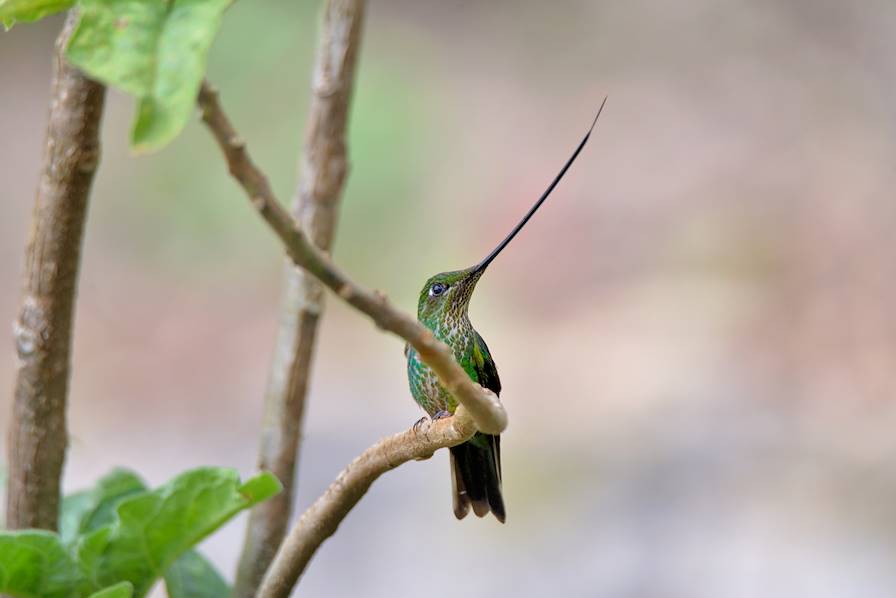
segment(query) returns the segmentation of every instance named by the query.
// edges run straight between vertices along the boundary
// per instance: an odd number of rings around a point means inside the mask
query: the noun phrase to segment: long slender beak
[[[605,97],[590,128],[571,156],[551,183],[546,190],[517,225],[513,229],[499,244],[496,248],[485,257],[480,263],[473,267],[470,274],[481,274],[487,267],[520,231],[548,197],[563,177],[569,168],[576,159],[588,140],[600,114],[608,98]]]

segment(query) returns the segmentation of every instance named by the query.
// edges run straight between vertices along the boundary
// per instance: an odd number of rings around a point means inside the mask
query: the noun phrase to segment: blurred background
[[[555,194],[479,285],[470,315],[498,362],[511,423],[503,442],[508,523],[453,519],[446,453],[402,467],[380,479],[314,559],[300,586],[303,596],[477,596],[772,597],[891,597],[896,587],[896,235],[896,5],[888,0],[620,2],[422,2],[383,0],[370,3],[350,128],[351,169],[334,255],[347,270],[409,311],[429,274],[474,264],[509,230],[567,159],[606,93],[610,97],[594,137]],[[156,155],[132,157],[126,145],[134,101],[113,90],[103,124],[103,156],[90,209],[76,322],[66,489],[82,489],[115,465],[128,465],[156,485],[188,467],[214,463],[253,472],[266,374],[275,335],[281,268],[279,248],[227,173],[209,134],[194,122],[171,146]],[[305,117],[319,3],[280,1],[234,4],[211,53],[208,74],[282,200],[291,198]],[[403,429],[421,416],[407,389],[402,344],[331,298],[321,332],[305,425],[298,508],[305,508],[355,455],[381,437]],[[24,245],[41,159],[56,18],[0,35],[0,320],[9,339],[0,362],[0,389],[11,390],[15,361],[9,328],[16,315]],[[246,520],[238,519],[202,546],[231,580]],[[0,428],[8,427],[10,391],[0,397]]]

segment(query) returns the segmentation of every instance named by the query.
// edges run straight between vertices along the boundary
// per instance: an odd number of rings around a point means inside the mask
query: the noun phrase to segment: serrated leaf
[[[51,14],[66,10],[74,4],[74,0],[0,0],[0,21],[8,31],[16,22],[33,22]]]
[[[233,592],[227,583],[210,562],[196,551],[189,551],[182,556],[169,568],[164,577],[166,586],[166,590],[169,598],[227,598]]]
[[[21,598],[73,598],[79,595],[77,589],[81,582],[78,572],[68,552],[57,535],[51,532],[35,530],[0,532],[0,593],[10,594]]]
[[[66,55],[70,61],[95,78],[133,94],[138,98],[137,114],[132,130],[132,148],[137,151],[152,151],[160,148],[177,136],[193,113],[196,98],[205,70],[207,53],[218,30],[223,13],[232,0],[81,0],[79,4],[81,15],[68,47]]]
[[[131,583],[127,582],[122,582],[91,594],[88,598],[132,598],[133,592],[133,587]]]
[[[151,586],[180,556],[239,512],[270,496],[270,474],[261,474],[241,485],[235,470],[219,468],[201,468],[181,475],[158,489],[125,499],[116,508],[117,519],[110,525],[102,527],[82,538],[78,548],[78,558],[87,577],[102,585],[125,579],[134,582],[134,596],[142,597]]]

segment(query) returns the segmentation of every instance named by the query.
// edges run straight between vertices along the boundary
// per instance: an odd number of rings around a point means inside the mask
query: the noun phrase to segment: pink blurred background
[[[370,5],[351,125],[352,168],[334,255],[347,270],[409,311],[429,274],[474,264],[501,238],[549,182],[585,131],[605,94],[610,98],[591,142],[549,202],[480,282],[470,315],[498,361],[511,422],[503,443],[508,522],[453,520],[446,455],[402,467],[382,478],[316,556],[300,587],[304,596],[513,596],[747,597],[890,597],[896,584],[896,309],[896,5],[889,1],[685,2],[419,2],[384,0]],[[70,406],[71,443],[64,486],[80,489],[116,465],[130,466],[156,485],[188,467],[211,463],[253,472],[263,390],[275,333],[281,260],[277,245],[228,176],[209,136],[195,121],[168,149],[136,158],[126,148],[133,100],[112,91],[103,127],[103,155],[90,210],[77,315]],[[211,54],[208,75],[282,200],[291,198],[307,100],[318,5],[278,2],[234,4]],[[308,505],[357,452],[421,417],[407,390],[401,344],[329,297],[313,378],[300,471],[299,509]],[[0,322],[16,318],[23,250],[39,168],[48,101],[51,48],[59,18],[0,34]],[[239,518],[201,547],[231,579],[245,521]],[[10,333],[0,365],[0,389],[11,390],[15,360]],[[0,393],[0,428],[8,427],[10,392]]]

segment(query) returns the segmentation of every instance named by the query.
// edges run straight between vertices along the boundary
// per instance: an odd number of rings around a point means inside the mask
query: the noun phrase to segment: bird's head
[[[467,269],[441,273],[429,278],[420,292],[418,304],[418,319],[430,328],[434,328],[436,324],[455,321],[465,316],[473,291],[485,268],[472,267]]]

